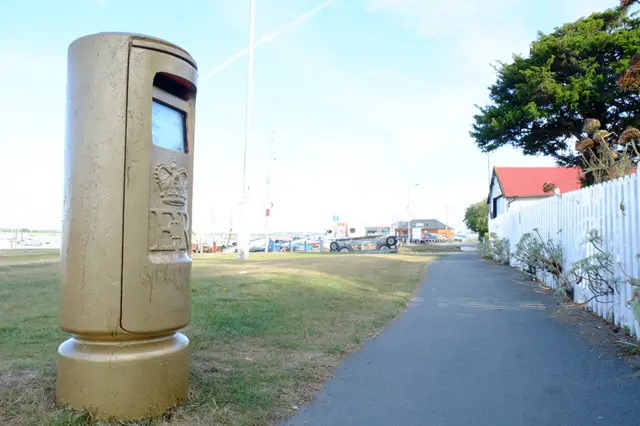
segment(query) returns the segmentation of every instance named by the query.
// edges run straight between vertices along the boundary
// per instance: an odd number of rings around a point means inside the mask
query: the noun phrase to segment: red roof
[[[543,192],[543,186],[545,182],[553,183],[563,194],[572,191],[582,188],[579,177],[583,170],[577,167],[568,168],[560,167],[494,167],[494,173],[496,174],[503,196],[508,197],[526,197],[549,196],[550,194]]]

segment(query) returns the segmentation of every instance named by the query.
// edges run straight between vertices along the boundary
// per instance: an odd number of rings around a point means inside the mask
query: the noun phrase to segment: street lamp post
[[[243,165],[243,182],[241,207],[241,228],[239,231],[239,237],[237,255],[238,260],[248,260],[249,246],[248,206],[247,169],[247,155],[251,134],[252,91],[253,85],[254,40],[254,22],[255,0],[250,0],[249,44],[248,53],[248,72],[247,83],[246,106],[246,114],[245,137]]]
[[[272,206],[270,196],[271,170],[271,163],[273,155],[272,148],[273,140],[275,133],[273,130],[269,132],[268,149],[267,165],[266,184],[266,195],[265,218],[265,253],[269,251],[269,231],[268,224]]]
[[[446,204],[445,209],[445,236],[448,240],[449,239],[448,224],[448,218],[449,204]]]
[[[410,233],[411,231],[411,188],[414,186],[419,186],[419,182],[414,184],[408,184],[408,193],[407,214],[408,218],[407,223],[407,244],[409,244],[411,235]]]

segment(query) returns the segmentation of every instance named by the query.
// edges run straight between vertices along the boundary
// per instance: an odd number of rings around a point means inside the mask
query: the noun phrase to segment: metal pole
[[[268,227],[269,215],[266,214],[268,210],[270,215],[271,206],[269,189],[270,189],[271,166],[272,154],[272,147],[273,137],[274,131],[270,131],[269,135],[268,146],[267,168],[266,187],[266,197],[265,220],[265,252],[269,252],[269,236]]]
[[[214,221],[215,223],[214,216],[214,207],[212,204],[210,207],[211,225],[211,232],[214,238],[215,238],[215,234]]]
[[[408,184],[408,193],[407,214],[407,219],[408,217],[407,224],[407,237],[406,244],[408,245],[410,242],[410,230],[411,214],[410,209],[411,189],[411,184]]]
[[[216,237],[214,223],[215,222],[214,217],[214,206],[212,205],[210,206],[211,222],[211,234],[214,242],[216,242],[218,241]]]
[[[446,204],[445,209],[446,207],[445,220],[445,236],[447,239],[447,240],[449,239],[448,226],[448,204]]]
[[[418,183],[414,183],[416,184],[408,184],[408,194],[407,213],[408,217],[407,228],[407,244],[411,243],[410,242],[411,211],[410,209],[411,197],[411,187],[413,186],[417,186],[421,185]]]
[[[249,233],[247,205],[247,155],[251,134],[252,91],[253,87],[254,40],[254,22],[255,0],[250,0],[249,46],[248,49],[248,71],[247,82],[245,138],[243,164],[242,211],[242,222],[238,244],[238,260],[247,260],[249,252],[248,248],[249,238]]]

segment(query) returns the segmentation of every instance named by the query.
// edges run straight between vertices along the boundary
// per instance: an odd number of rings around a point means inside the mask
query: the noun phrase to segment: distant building
[[[436,219],[415,219],[410,221],[410,227],[412,231],[415,227],[421,228],[421,235],[430,234],[435,234],[444,236],[449,239],[453,239],[454,235],[455,229]],[[407,221],[401,221],[396,223],[395,234],[397,236],[406,236],[408,230]]]
[[[580,175],[582,171],[579,167],[568,168],[560,167],[494,167],[487,200],[490,220],[508,210],[510,206],[519,203],[533,202],[553,195],[553,191],[545,193],[543,186],[547,183],[551,184],[563,193],[581,189]]]
[[[387,235],[392,233],[393,229],[393,227],[389,225],[385,226],[365,226],[365,235]]]

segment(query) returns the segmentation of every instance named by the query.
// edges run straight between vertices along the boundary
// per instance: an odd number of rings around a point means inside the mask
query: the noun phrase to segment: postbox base
[[[185,400],[188,396],[189,378],[189,339],[179,332],[172,335],[152,339],[116,341],[100,341],[85,339],[81,336],[75,336],[61,344],[58,350],[58,368],[56,390],[57,404],[69,406],[76,410],[88,412],[102,419],[136,420],[160,415],[170,408]]]

